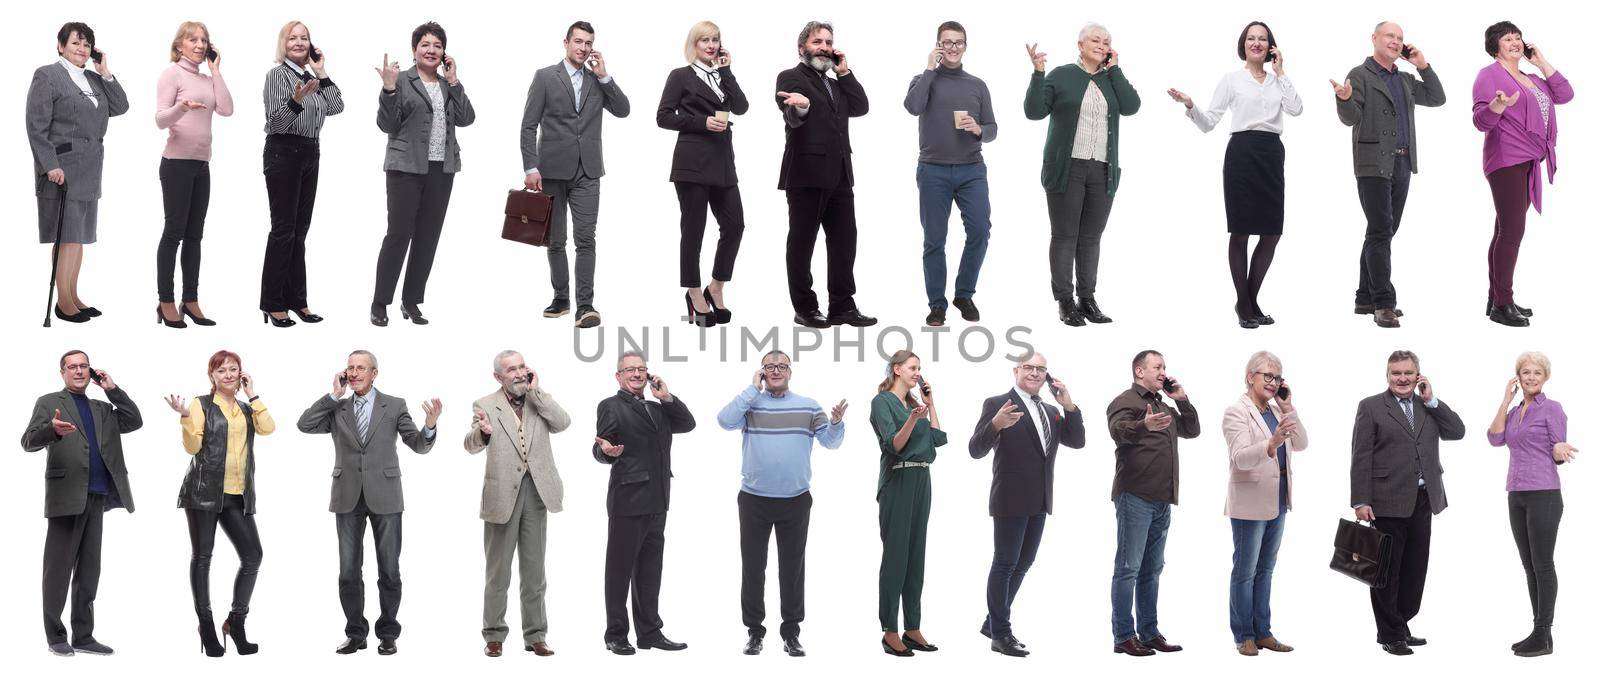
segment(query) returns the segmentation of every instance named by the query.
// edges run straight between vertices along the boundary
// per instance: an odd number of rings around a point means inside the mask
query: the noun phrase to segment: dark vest
[[[201,406],[205,419],[201,449],[192,458],[179,492],[178,508],[218,513],[223,509],[229,423],[222,411],[212,399],[211,394],[195,397]],[[253,478],[254,464],[253,443],[255,431],[250,403],[239,401],[238,405],[244,414],[247,428],[244,475],[245,485],[243,497],[245,514],[255,513],[255,500]]]

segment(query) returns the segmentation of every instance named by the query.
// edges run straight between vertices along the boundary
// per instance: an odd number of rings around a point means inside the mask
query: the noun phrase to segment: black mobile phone
[[[1287,386],[1280,384],[1275,393],[1276,397],[1280,399],[1288,399],[1291,394],[1290,390]]]
[[[646,379],[649,384],[652,388],[657,389],[661,388],[659,378],[648,373],[646,375]]]
[[[239,380],[241,387],[245,388],[249,388],[251,383],[250,377],[246,374],[241,374]]]
[[[1170,377],[1163,376],[1161,379],[1161,389],[1167,393],[1173,393],[1177,390],[1175,382]]]
[[[1405,59],[1411,59],[1413,51],[1411,45],[1403,45],[1400,52],[1400,56]]]
[[[204,56],[206,61],[216,61],[220,57],[212,44],[208,44]]]
[[[931,392],[931,388],[919,373],[916,378],[916,382],[922,395],[925,397]]]
[[[347,374],[341,373],[338,378],[338,382],[341,387],[348,386],[349,380]]]
[[[1062,390],[1056,386],[1053,379],[1047,371],[1044,375],[1045,382],[1053,396],[1059,396]]]
[[[1269,46],[1264,61],[1268,63],[1275,62],[1277,57],[1273,47]]]
[[[1425,381],[1424,382],[1420,376],[1416,388],[1417,395],[1422,397],[1425,399],[1429,398],[1428,391],[1431,390],[1431,385]]]
[[[95,370],[92,366],[86,365],[85,368],[88,372],[91,381],[97,385],[101,385],[102,379],[98,371]]]
[[[103,57],[103,53],[99,50],[91,47],[90,58],[96,63],[102,62]]]
[[[321,51],[314,45],[316,44],[308,42],[308,56],[310,60],[321,61],[322,59]]]
[[[1535,48],[1531,45],[1525,43],[1524,46],[1523,53],[1525,57],[1530,58],[1534,57],[1536,54]]]

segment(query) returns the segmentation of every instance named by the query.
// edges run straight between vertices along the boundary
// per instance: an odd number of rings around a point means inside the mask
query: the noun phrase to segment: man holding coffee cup
[[[916,174],[924,234],[923,269],[930,310],[925,323],[930,326],[944,326],[947,306],[945,295],[946,264],[944,250],[952,201],[959,207],[966,235],[956,279],[954,303],[966,321],[979,321],[979,312],[971,300],[987,247],[990,229],[990,208],[986,166],[982,156],[982,144],[994,140],[998,131],[986,82],[966,72],[961,63],[968,44],[963,25],[949,20],[938,27],[935,46],[928,56],[927,69],[912,79],[904,104],[908,112],[919,117],[920,154]]]

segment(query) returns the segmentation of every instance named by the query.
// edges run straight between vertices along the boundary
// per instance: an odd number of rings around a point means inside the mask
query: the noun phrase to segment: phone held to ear
[[[319,62],[323,60],[322,52],[314,45],[316,44],[308,42],[308,55],[311,59]]]
[[[1399,55],[1404,59],[1408,59],[1412,58],[1413,51],[1411,45],[1403,45]]]
[[[1053,396],[1061,396],[1061,389],[1055,385],[1055,381],[1047,371],[1044,375],[1045,382]]]
[[[919,373],[916,378],[916,382],[922,395],[926,398],[931,391],[931,388],[925,381]]]
[[[1285,400],[1290,397],[1290,389],[1286,386],[1280,384],[1275,393],[1275,395],[1278,399]]]
[[[1161,387],[1164,392],[1171,394],[1177,390],[1175,382],[1170,377],[1163,376],[1161,379]]]
[[[338,378],[339,385],[342,387],[348,386],[349,380],[347,374],[341,373]]]
[[[659,378],[648,373],[647,372],[646,377],[647,381],[653,389],[661,389],[661,383]]]
[[[219,57],[218,52],[215,50],[214,45],[208,44],[204,56],[207,61],[216,61]]]
[[[1528,58],[1532,58],[1536,56],[1536,52],[1535,48],[1531,45],[1524,44],[1523,55]]]
[[[92,382],[98,385],[102,385],[102,378],[97,370],[87,365],[85,367]]]
[[[91,49],[90,58],[96,63],[100,63],[102,60],[104,55],[100,50],[96,49]],[[1529,52],[1529,53],[1531,57],[1531,52]]]
[[[1275,46],[1269,46],[1267,53],[1265,57],[1265,62],[1271,63],[1276,61],[1277,57]]]

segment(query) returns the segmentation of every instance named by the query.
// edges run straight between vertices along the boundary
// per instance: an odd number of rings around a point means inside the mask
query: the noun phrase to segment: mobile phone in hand
[[[204,56],[206,61],[216,61],[219,57],[218,52],[215,50],[214,45],[208,44]]]
[[[931,388],[925,381],[919,373],[916,378],[916,382],[923,396],[925,397],[931,392]]]
[[[1403,45],[1400,54],[1403,59],[1408,59],[1412,58],[1413,51],[1411,46],[1407,44],[1408,45]]]
[[[320,61],[322,60],[322,52],[314,45],[316,44],[308,42],[308,56],[309,60]]]
[[[91,48],[90,57],[95,63],[100,63],[102,60],[104,55],[100,50]]]
[[[1050,374],[1047,371],[1044,376],[1046,385],[1048,386],[1050,391],[1053,396],[1060,396],[1061,392],[1060,388],[1056,386],[1054,381]]]
[[[1161,386],[1162,390],[1169,394],[1174,393],[1177,389],[1175,382],[1170,377],[1163,376],[1161,379]]]
[[[1280,384],[1275,393],[1275,396],[1279,399],[1288,399],[1290,396],[1290,390],[1287,386]]]
[[[91,381],[97,385],[102,385],[102,378],[97,370],[96,370],[91,366],[86,365],[85,368],[88,372]]]
[[[341,373],[338,377],[338,382],[341,387],[345,387],[348,386],[349,379],[347,374]]]
[[[646,375],[646,379],[650,386],[654,389],[660,389],[661,387],[659,378],[648,373]]]

